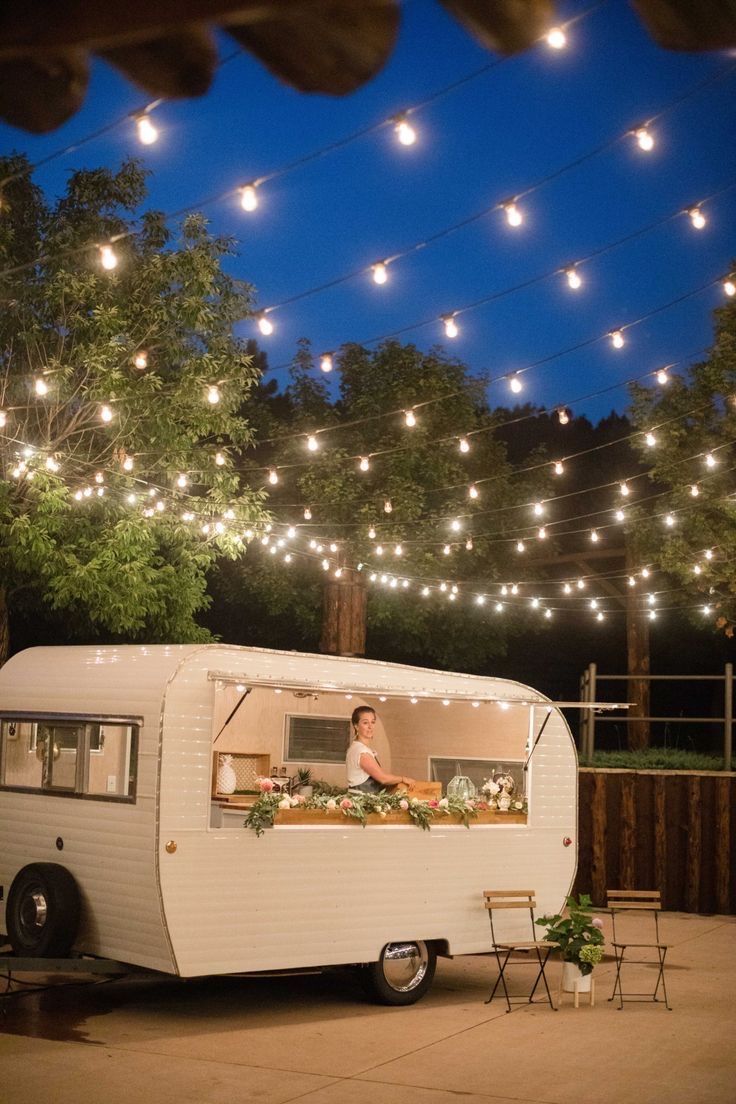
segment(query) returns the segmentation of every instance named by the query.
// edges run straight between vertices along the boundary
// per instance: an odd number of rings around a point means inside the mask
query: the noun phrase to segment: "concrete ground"
[[[50,985],[42,992],[15,992],[0,999],[0,1099],[3,1104],[102,1104],[133,1104],[154,1099],[157,1104],[280,1104],[296,1101],[314,1104],[506,1104],[522,1101],[537,1104],[734,1104],[736,1100],[736,1046],[734,1042],[734,996],[736,992],[736,917],[664,913],[662,937],[671,945],[667,974],[671,1013],[660,1003],[628,1003],[621,1011],[609,1001],[615,969],[608,958],[595,970],[597,1005],[574,1008],[568,995],[557,1013],[542,1005],[520,1005],[507,1015],[503,1001],[484,1004],[495,972],[492,959],[481,957],[440,960],[432,992],[415,1006],[401,1009],[369,1005],[349,971],[279,979],[222,977],[184,981],[141,973],[106,982],[68,977],[32,978]],[[632,988],[641,989],[655,980],[651,968],[637,967],[644,979],[632,978]],[[562,969],[556,961],[549,969],[556,985]],[[521,968],[518,988],[531,971]]]

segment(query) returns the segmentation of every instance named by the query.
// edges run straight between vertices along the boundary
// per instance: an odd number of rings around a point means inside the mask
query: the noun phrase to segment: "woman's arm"
[[[413,785],[415,780],[407,776],[401,776],[395,775],[383,770],[378,764],[373,755],[366,753],[361,755],[359,762],[361,769],[363,770],[378,782],[383,785],[404,784],[408,786]]]

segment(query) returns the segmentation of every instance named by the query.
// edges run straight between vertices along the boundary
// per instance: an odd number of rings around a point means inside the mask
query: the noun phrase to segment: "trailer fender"
[[[8,896],[6,912],[6,924],[9,940],[15,953],[41,957],[62,957],[70,951],[76,938],[79,925],[80,895],[76,881],[66,868],[54,863],[33,863],[22,868],[14,879]]]

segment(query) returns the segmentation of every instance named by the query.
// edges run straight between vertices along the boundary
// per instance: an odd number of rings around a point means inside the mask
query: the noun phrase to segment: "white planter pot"
[[[592,972],[587,974],[583,974],[577,964],[573,962],[563,961],[562,988],[564,992],[576,992],[576,988],[579,993],[589,993],[591,988]]]

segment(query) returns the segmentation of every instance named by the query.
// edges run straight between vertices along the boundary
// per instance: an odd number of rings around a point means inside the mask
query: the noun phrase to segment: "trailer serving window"
[[[0,787],[6,789],[110,800],[134,801],[139,725],[128,719],[38,715],[25,714],[3,715],[0,728]]]

